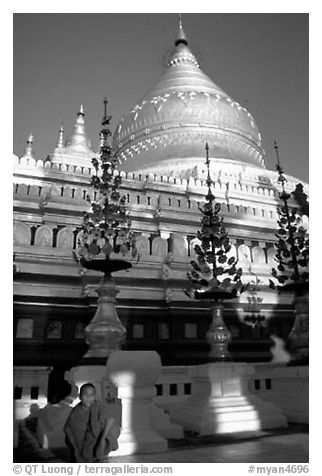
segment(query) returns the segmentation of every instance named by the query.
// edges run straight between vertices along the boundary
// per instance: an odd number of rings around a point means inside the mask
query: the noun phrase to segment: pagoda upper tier
[[[260,132],[252,116],[247,109],[234,100],[211,80],[201,69],[196,58],[188,47],[188,41],[180,24],[173,51],[169,58],[164,72],[148,93],[122,118],[115,131],[113,139],[113,148],[122,165],[122,169],[130,171],[157,171],[171,161],[171,169],[182,175],[186,167],[187,162],[204,160],[204,143],[208,142],[214,158],[222,159],[265,168]]]

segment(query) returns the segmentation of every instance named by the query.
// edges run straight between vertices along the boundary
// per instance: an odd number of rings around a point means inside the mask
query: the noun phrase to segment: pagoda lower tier
[[[77,364],[86,351],[87,346],[84,340],[84,329],[95,313],[100,275],[94,271],[83,272],[73,257],[81,227],[83,212],[89,208],[86,196],[95,194],[89,185],[92,169],[78,166],[72,170],[70,166],[16,158],[14,172],[14,366],[50,366],[55,375],[63,375],[66,370]],[[118,272],[115,276],[118,289],[117,310],[120,318],[127,330],[125,349],[155,350],[160,354],[163,365],[194,365],[208,361],[209,348],[205,338],[211,320],[210,303],[195,301],[184,294],[187,272],[194,257],[194,245],[198,242],[196,235],[200,225],[200,204],[204,201],[205,183],[199,179],[188,180],[163,176],[145,176],[121,172],[123,179],[122,187],[130,214],[138,252],[130,270]],[[252,283],[251,287],[237,299],[225,303],[224,319],[232,334],[230,349],[234,361],[271,361],[272,334],[286,339],[295,319],[291,295],[279,295],[268,287],[271,269],[275,264],[274,251],[278,198],[277,186],[272,171],[260,176],[250,167],[241,178],[239,172],[225,176],[223,171],[220,180],[215,180],[214,191],[232,243],[230,254],[238,258],[239,266],[243,268],[243,281]],[[294,188],[294,182],[287,185]]]

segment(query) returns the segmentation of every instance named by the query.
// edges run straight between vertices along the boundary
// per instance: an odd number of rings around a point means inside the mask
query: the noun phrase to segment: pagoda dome
[[[205,144],[208,141],[213,157],[260,167],[264,167],[264,152],[262,148],[260,132],[252,116],[246,108],[242,106],[219,87],[201,70],[197,60],[190,50],[181,24],[174,48],[164,72],[148,93],[121,119],[115,131],[113,139],[113,148],[124,170],[130,171],[159,169],[161,163],[173,162],[178,172],[183,169],[187,160],[203,159]]]

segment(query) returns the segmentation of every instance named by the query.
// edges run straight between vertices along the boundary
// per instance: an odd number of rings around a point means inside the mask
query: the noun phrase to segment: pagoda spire
[[[64,140],[64,130],[63,125],[61,125],[59,131],[58,141],[57,144],[56,149],[63,149],[64,145],[63,138]]]
[[[179,13],[179,25],[176,37],[175,38],[175,47],[173,51],[168,60],[167,67],[180,65],[184,64],[188,64],[196,66],[197,68],[201,68],[200,67],[196,58],[190,50],[188,45],[188,41],[182,25],[182,17]]]
[[[177,46],[180,44],[188,45],[188,41],[182,26],[182,15],[180,12],[179,17],[179,26],[175,41],[175,46]]]
[[[27,141],[27,145],[22,156],[23,157],[31,158],[35,159],[33,147],[33,135],[31,132],[30,134]]]
[[[74,129],[72,133],[65,143],[65,147],[71,152],[80,153],[87,153],[85,154],[91,153],[90,145],[90,141],[87,137],[85,129],[85,114],[83,105],[81,104],[78,112]]]

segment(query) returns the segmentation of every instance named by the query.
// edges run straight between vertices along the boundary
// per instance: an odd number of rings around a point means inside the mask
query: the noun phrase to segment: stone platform
[[[286,429],[262,431],[229,435],[200,436],[186,433],[184,440],[168,440],[169,449],[164,453],[144,454],[136,454],[109,458],[109,464],[130,463],[250,463],[307,463],[309,459],[309,442],[308,427],[304,425],[291,425]],[[40,447],[36,448],[24,435],[20,435],[18,448],[14,450],[13,459],[15,463],[39,462],[50,463],[59,463],[66,462],[66,449],[45,450]]]

